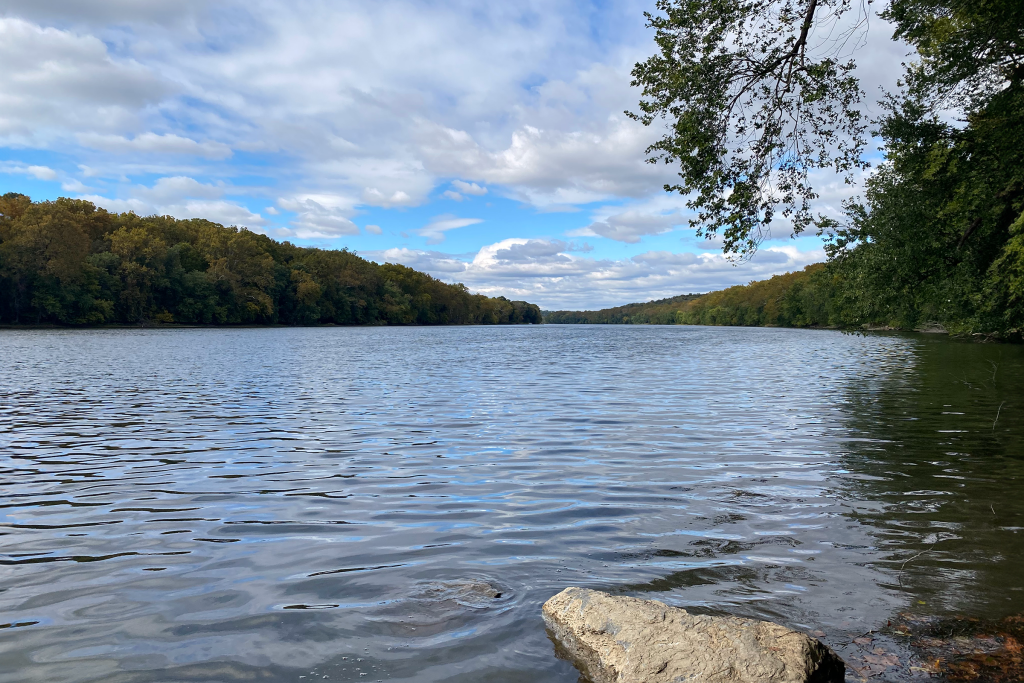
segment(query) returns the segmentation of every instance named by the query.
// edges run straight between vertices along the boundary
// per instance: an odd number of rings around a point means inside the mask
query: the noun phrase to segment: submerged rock
[[[1017,683],[1024,680],[1024,614],[1006,617],[998,621],[958,616],[940,618],[901,613],[899,620],[888,629],[891,634],[909,639],[909,645],[917,651],[923,666],[913,667],[928,673],[936,674],[949,681],[1000,683]]]
[[[455,580],[434,582],[422,586],[420,590],[412,596],[416,599],[442,603],[450,601],[463,606],[476,608],[490,606],[494,601],[503,597],[504,590],[487,582],[474,579]]]
[[[842,683],[845,676],[845,664],[830,648],[814,638],[773,623],[743,618],[695,615],[659,602],[609,594],[581,588],[568,588],[550,599],[543,605],[542,613],[552,636],[578,668],[595,683],[667,683],[671,682],[716,683]]]

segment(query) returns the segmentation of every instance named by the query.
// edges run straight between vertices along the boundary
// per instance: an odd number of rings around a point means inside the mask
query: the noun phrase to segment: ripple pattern
[[[839,637],[871,628],[912,601],[916,573],[898,564],[933,540],[966,538],[962,523],[943,518],[961,477],[974,481],[977,506],[999,496],[1004,516],[991,533],[1005,560],[1019,557],[1020,504],[1005,504],[1000,487],[1023,470],[1007,452],[1020,443],[1021,406],[1004,398],[989,452],[968,444],[978,464],[964,465],[958,454],[1001,393],[937,412],[914,433],[885,426],[922,410],[901,400],[917,395],[923,342],[915,338],[772,329],[546,326],[520,327],[105,330],[0,331],[0,681],[67,682],[393,680],[440,681],[576,681],[573,667],[555,658],[539,618],[539,604],[568,584],[646,595],[691,608],[770,618]],[[988,548],[956,546],[930,559],[952,587],[969,585]],[[926,452],[923,475],[900,461],[906,445]],[[1018,354],[1004,363],[1004,373],[1023,372]],[[1016,591],[1021,579],[1006,579],[999,589]],[[1004,483],[987,480],[999,461]],[[958,606],[978,596],[962,589]]]

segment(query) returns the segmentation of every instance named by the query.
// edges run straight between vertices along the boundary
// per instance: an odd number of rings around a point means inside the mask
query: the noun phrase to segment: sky
[[[108,210],[205,218],[308,246],[352,250],[371,260],[404,264],[487,295],[529,300],[546,309],[595,308],[714,290],[798,269],[824,259],[820,240],[811,235],[792,239],[783,224],[748,262],[725,259],[719,241],[695,237],[684,198],[661,189],[676,177],[671,166],[645,164],[645,148],[661,134],[627,118],[640,96],[630,85],[630,69],[655,51],[643,14],[654,2],[431,0],[0,0],[0,193],[15,191],[42,200],[63,196],[87,199]],[[869,115],[881,87],[892,88],[907,50],[890,41],[891,30],[875,17],[857,57]],[[842,200],[857,191],[835,176],[816,177],[820,211],[837,216]]]

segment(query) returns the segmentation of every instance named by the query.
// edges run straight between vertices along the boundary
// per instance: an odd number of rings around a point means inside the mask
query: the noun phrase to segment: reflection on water
[[[576,671],[554,657],[539,618],[539,604],[568,584],[653,596],[677,605],[768,618],[823,633],[835,644],[879,625],[898,610],[971,611],[992,616],[1024,610],[1023,536],[1024,356],[1020,347],[961,344],[938,338],[766,329],[548,326],[529,328],[0,331],[0,681],[284,681],[335,680],[576,681]]]
[[[1024,450],[1024,348],[1011,346],[952,343],[944,338],[916,338],[907,367],[870,383],[851,383],[848,424],[853,438],[844,461],[862,481],[848,484],[851,494],[873,503],[853,516],[873,530],[877,545],[886,551],[886,566],[895,572],[895,584],[913,595],[912,606],[931,614],[966,612],[997,618],[1024,611]]]

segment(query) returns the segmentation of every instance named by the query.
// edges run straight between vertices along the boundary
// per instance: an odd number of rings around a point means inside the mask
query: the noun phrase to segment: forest
[[[989,340],[1021,342],[1020,330],[992,324],[979,328],[969,324],[979,316],[967,319],[935,315],[927,317],[901,315],[906,310],[898,307],[882,308],[871,292],[858,291],[859,282],[850,283],[850,277],[863,277],[862,264],[852,258],[810,265],[800,271],[777,275],[768,279],[735,286],[703,295],[691,294],[595,311],[543,311],[544,323],[577,324],[683,324],[687,325],[809,327],[848,329],[926,329],[933,331],[949,325],[948,331],[963,336],[970,334]],[[871,252],[865,249],[860,256]]]
[[[611,308],[592,311],[571,311],[567,310],[543,311],[543,319],[545,323],[558,324],[677,324],[677,313],[683,305],[702,296],[698,294],[686,294],[645,303],[633,303]]]
[[[644,303],[638,303],[596,311],[544,311],[544,322],[569,324],[580,323],[605,324],[677,324],[743,326],[830,327],[851,326],[855,322],[843,317],[844,313],[838,309],[835,283],[831,279],[824,263],[809,265],[804,270],[775,276],[769,279],[732,287],[704,295],[690,294]]]
[[[936,319],[904,318],[883,315],[863,316],[863,299],[850,295],[856,291],[841,275],[848,262],[814,263],[799,271],[791,272],[701,295],[690,294],[644,303],[637,303],[596,311],[543,311],[544,323],[583,324],[671,324],[729,326],[823,327],[845,329],[935,329],[940,323]],[[1002,332],[978,333],[987,338],[1019,340],[1019,334]],[[963,328],[954,327],[953,332],[962,334]]]
[[[853,47],[871,31],[866,4],[812,1],[805,3],[657,0],[658,14],[647,14],[659,51],[633,69],[633,84],[644,89],[635,119],[647,125],[663,121],[665,135],[648,148],[649,162],[676,165],[679,180],[664,189],[686,197],[698,235],[722,237],[727,255],[752,259],[762,240],[784,226],[795,235],[813,229],[825,241],[826,265],[711,294],[677,306],[677,323],[915,328],[940,324],[952,333],[1019,340],[1024,328],[1024,13],[1018,0],[890,0],[880,15],[911,52],[895,90],[884,93],[870,118],[862,106],[867,96],[855,74],[857,52]],[[860,192],[846,201],[839,216],[818,214],[814,173],[832,171]],[[814,30],[847,21],[850,30],[815,47]],[[635,308],[630,322],[640,322],[649,309],[665,319],[662,301]],[[883,152],[881,160],[865,155],[869,141]],[[548,320],[572,318],[561,312]]]
[[[400,264],[375,264],[347,250],[329,250],[301,247],[240,228],[223,226],[206,220],[110,213],[84,200],[61,198],[54,201],[34,202],[23,194],[8,193],[0,197],[0,324],[43,324],[80,325],[166,323],[217,325],[236,324],[312,325],[515,324],[542,322],[538,305],[470,293],[463,284],[448,284]]]

